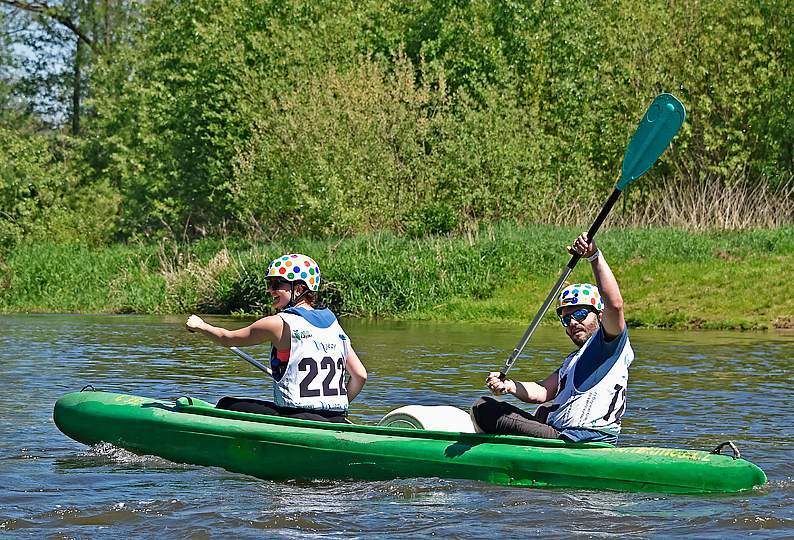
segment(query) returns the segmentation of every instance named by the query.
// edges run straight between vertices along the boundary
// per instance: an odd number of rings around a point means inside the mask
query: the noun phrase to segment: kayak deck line
[[[104,392],[72,392],[57,400],[53,414],[56,425],[66,435],[84,444],[110,443],[135,453],[156,455],[175,462],[219,466],[231,471],[272,480],[303,478],[382,480],[398,478],[427,477],[479,480],[500,485],[673,493],[734,493],[765,484],[767,478],[761,469],[744,459],[696,450],[644,447],[619,448],[603,443],[570,444],[563,441],[521,437],[318,422],[215,409],[211,404],[194,398],[180,397],[175,402]]]

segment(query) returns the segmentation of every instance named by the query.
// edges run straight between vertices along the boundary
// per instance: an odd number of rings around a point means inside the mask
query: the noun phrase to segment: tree
[[[70,126],[72,135],[80,134],[85,98],[90,94],[89,75],[92,66],[98,58],[111,52],[120,34],[125,30],[133,4],[124,0],[68,0],[49,2],[33,2],[13,0],[0,0],[0,6],[4,6],[4,35],[21,51],[19,79],[15,81],[15,93],[26,103],[27,109],[52,127]]]

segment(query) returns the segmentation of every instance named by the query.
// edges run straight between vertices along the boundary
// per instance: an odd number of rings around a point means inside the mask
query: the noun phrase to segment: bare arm
[[[602,253],[591,264],[597,286],[604,302],[601,324],[604,330],[605,337],[609,340],[621,334],[625,330],[624,307],[624,302],[616,279]],[[569,252],[573,254],[577,252],[581,254],[583,258],[593,256],[598,249],[594,241],[587,242],[587,233],[582,233],[575,241]]]
[[[364,366],[355,352],[351,347],[346,359],[346,369],[349,375],[349,379],[346,386],[348,401],[353,401],[363,387],[367,379],[367,372]]]
[[[272,316],[261,318],[247,327],[236,330],[229,330],[208,324],[196,315],[191,315],[186,323],[187,329],[192,332],[199,332],[214,341],[224,346],[243,346],[260,344],[269,341],[278,347],[284,335],[284,322],[279,316]]]
[[[558,390],[559,377],[556,371],[539,383],[533,382],[518,382],[507,378],[503,381],[499,378],[501,374],[497,372],[490,373],[486,382],[488,387],[494,394],[499,395],[507,393],[512,394],[520,400],[529,403],[544,403],[556,397]]]

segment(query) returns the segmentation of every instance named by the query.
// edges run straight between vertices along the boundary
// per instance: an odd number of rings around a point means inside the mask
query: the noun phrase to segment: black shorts
[[[330,422],[337,423],[349,423],[346,417],[346,413],[337,411],[311,410],[295,408],[281,407],[272,402],[268,401],[251,398],[239,398],[226,396],[220,399],[216,405],[216,408],[220,409],[266,415],[279,416],[298,419]]]

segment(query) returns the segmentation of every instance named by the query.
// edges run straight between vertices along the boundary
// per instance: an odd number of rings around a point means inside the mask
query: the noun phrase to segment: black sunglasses
[[[286,280],[276,278],[278,279],[267,279],[267,290],[278,290],[282,288],[290,282]]]
[[[564,327],[568,327],[570,324],[572,318],[579,322],[584,321],[590,313],[594,313],[595,312],[588,308],[582,308],[566,315],[560,317],[560,320],[563,326]]]

